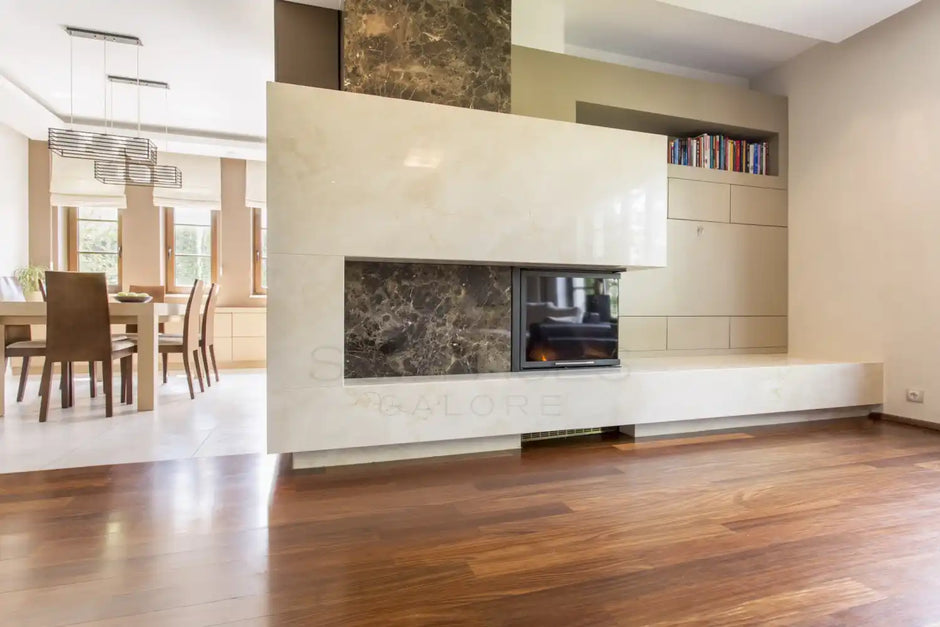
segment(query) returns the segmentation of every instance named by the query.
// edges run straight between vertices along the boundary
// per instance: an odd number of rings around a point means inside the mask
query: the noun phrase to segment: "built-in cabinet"
[[[261,308],[217,308],[215,316],[215,350],[219,366],[228,368],[251,367],[264,367],[266,359],[266,310]],[[178,321],[167,324],[167,333],[182,333],[182,323]],[[172,364],[179,364],[179,355],[170,360]]]
[[[785,179],[779,178],[669,165],[667,244],[667,268],[624,272],[621,288],[620,316],[621,350],[626,354],[664,353],[785,352],[787,345],[787,196]]]

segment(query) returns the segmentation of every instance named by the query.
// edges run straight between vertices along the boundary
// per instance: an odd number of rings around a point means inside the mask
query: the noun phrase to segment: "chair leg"
[[[182,356],[184,369],[186,376],[190,394],[191,399],[195,399],[195,395],[194,390],[193,381],[188,358],[186,351],[183,351]]]
[[[69,406],[70,408],[74,406],[75,393],[74,378],[74,365],[71,361],[69,364],[69,390],[68,388],[69,396]]]
[[[61,362],[60,373],[60,381],[61,403],[62,409],[69,408],[69,362]]]
[[[39,422],[45,422],[47,417],[48,408],[50,399],[50,389],[52,373],[52,363],[49,359],[45,359],[40,384],[41,396],[40,415]]]
[[[96,371],[96,362],[92,361],[88,362],[88,366],[90,382],[90,397],[95,399],[97,390]]]
[[[205,388],[201,371],[199,351],[197,348],[193,353],[194,362],[200,389],[201,392],[205,393]]]
[[[167,377],[168,365],[168,353],[162,353],[162,367],[163,383],[166,384],[168,379]]]
[[[206,384],[211,388],[211,378],[209,375],[209,364],[206,346],[203,343],[200,350],[204,368]]]
[[[133,356],[129,356],[123,359],[126,363],[126,404],[133,404]]]
[[[219,382],[219,377],[217,365],[216,358],[214,351],[214,343],[209,346],[209,351],[211,359],[213,369],[215,376],[216,381]]]
[[[113,362],[109,359],[102,362],[102,367],[103,383],[106,405],[106,417],[113,417],[113,396],[112,392],[113,382],[113,374],[112,372]]]
[[[28,370],[31,357],[25,356],[22,358],[21,371],[16,401],[18,402],[22,402],[24,398],[28,375]]]
[[[126,382],[127,375],[126,368],[126,363],[125,358],[121,358],[119,363],[120,379],[120,402],[125,404],[127,391]]]

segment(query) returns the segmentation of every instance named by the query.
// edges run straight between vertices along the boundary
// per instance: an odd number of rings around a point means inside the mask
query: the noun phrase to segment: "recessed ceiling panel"
[[[567,0],[566,5],[565,41],[571,45],[740,77],[751,77],[773,68],[815,45],[817,40],[665,4],[656,0]]]
[[[919,0],[766,0],[762,1],[726,0],[658,0],[664,3],[721,17],[829,42],[837,43],[919,2]]]

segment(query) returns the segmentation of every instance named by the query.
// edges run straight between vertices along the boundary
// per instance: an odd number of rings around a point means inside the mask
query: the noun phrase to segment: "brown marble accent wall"
[[[346,0],[343,13],[344,27],[344,87],[348,91],[501,112],[510,112],[511,0]]]
[[[345,267],[345,378],[351,378],[507,372],[511,370],[511,270],[505,267],[487,266],[347,261]]]

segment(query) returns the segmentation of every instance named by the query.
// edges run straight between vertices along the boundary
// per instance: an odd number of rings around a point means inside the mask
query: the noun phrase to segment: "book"
[[[767,174],[768,142],[732,138],[722,135],[704,133],[694,137],[670,139],[668,146],[668,163],[673,164],[763,175]]]

